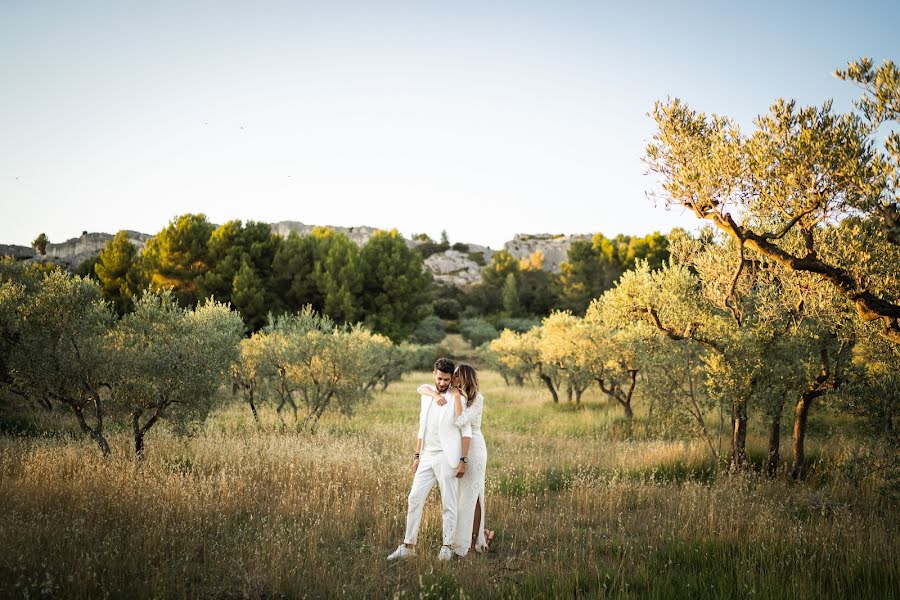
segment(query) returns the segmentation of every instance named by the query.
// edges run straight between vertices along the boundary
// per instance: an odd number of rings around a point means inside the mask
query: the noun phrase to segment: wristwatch
[[[461,457],[460,460],[462,463],[467,464],[468,462],[468,458],[466,457]]]

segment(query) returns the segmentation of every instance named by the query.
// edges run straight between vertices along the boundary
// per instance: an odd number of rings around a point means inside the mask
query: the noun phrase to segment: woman
[[[451,389],[456,417],[455,423],[459,428],[468,423],[472,426],[472,436],[468,449],[465,471],[459,482],[457,509],[457,524],[453,548],[454,552],[461,557],[466,555],[470,548],[480,552],[488,550],[494,538],[494,532],[484,529],[485,518],[484,513],[485,476],[487,459],[487,449],[481,430],[481,426],[484,398],[479,391],[477,374],[474,368],[466,364],[460,364],[454,372]],[[440,406],[446,403],[446,399],[431,387],[424,384],[418,388],[418,393],[434,396]],[[472,522],[471,534],[466,524]]]

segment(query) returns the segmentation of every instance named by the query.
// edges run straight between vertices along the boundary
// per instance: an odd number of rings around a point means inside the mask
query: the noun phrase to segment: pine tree
[[[318,308],[322,308],[324,301],[312,278],[315,260],[315,239],[311,236],[300,237],[297,233],[292,231],[287,238],[280,243],[272,262],[272,286],[273,292],[287,312],[296,312],[308,304]]]
[[[502,291],[502,298],[504,310],[511,316],[519,316],[521,312],[521,308],[516,277],[514,273],[509,273],[506,277]]]
[[[38,254],[43,256],[46,255],[46,247],[49,242],[49,240],[45,233],[42,232],[33,240],[32,245],[35,250]]]
[[[146,275],[149,280],[150,287],[155,290],[172,289],[174,296],[182,306],[194,306],[204,296],[203,279],[210,266],[208,243],[214,228],[203,214],[186,214],[173,219],[168,226],[147,242],[142,258]]]
[[[282,241],[281,237],[272,233],[271,228],[268,224],[249,221],[244,226],[240,220],[232,220],[215,229],[211,234],[208,244],[210,269],[203,278],[204,295],[211,295],[221,302],[231,302],[233,291],[232,283],[243,262],[247,261],[261,281],[263,287],[266,291],[266,302],[276,311],[280,309],[282,304],[280,298],[275,292],[272,277],[272,264]]]
[[[363,248],[360,254],[363,283],[362,303],[367,322],[374,331],[388,336],[396,342],[407,338],[425,314],[430,276],[424,269],[421,256],[409,248],[396,229],[389,232],[377,232]]]
[[[267,310],[266,301],[266,292],[262,280],[247,260],[243,260],[240,267],[234,277],[231,286],[231,296],[233,307],[240,312],[247,326],[252,330],[256,330],[264,324]]]
[[[360,252],[358,246],[345,235],[328,228],[314,228],[312,233],[314,258],[315,262],[312,274],[312,278],[321,301],[321,306],[312,305],[316,309],[340,323],[347,323],[355,321],[359,313],[359,297],[362,287],[362,276],[360,270]]]
[[[491,264],[482,269],[482,275],[483,281],[486,286],[495,288],[498,292],[505,283],[508,274],[513,273],[518,275],[519,269],[519,263],[510,253],[505,250],[501,250],[493,254]]]
[[[121,315],[132,310],[134,296],[144,288],[144,282],[138,262],[138,252],[136,246],[129,241],[125,231],[120,231],[106,245],[100,252],[94,270],[100,282],[102,295],[104,299],[112,303],[116,311]]]
[[[211,295],[221,302],[232,302],[232,284],[237,271],[241,268],[243,255],[240,239],[243,227],[241,220],[231,220],[218,227],[212,232],[207,245],[209,254],[210,268],[204,275],[203,286],[205,295]]]
[[[610,269],[603,267],[608,261],[601,262],[596,246],[587,241],[579,240],[572,243],[568,251],[568,260],[561,265],[562,300],[565,307],[577,314],[583,314],[593,298],[597,297],[608,287],[607,282]]]

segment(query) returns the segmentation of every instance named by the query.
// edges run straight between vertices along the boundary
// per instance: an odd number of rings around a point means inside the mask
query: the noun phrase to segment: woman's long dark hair
[[[476,370],[471,366],[467,364],[459,364],[456,369],[455,373],[459,378],[459,388],[461,392],[466,398],[466,406],[468,407],[472,405],[479,391],[479,384]]]

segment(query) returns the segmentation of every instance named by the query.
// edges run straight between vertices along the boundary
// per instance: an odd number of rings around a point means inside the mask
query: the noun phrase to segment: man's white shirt
[[[440,453],[442,449],[439,432],[439,426],[441,411],[436,409],[436,406],[431,406],[427,415],[423,451],[430,452]]]

